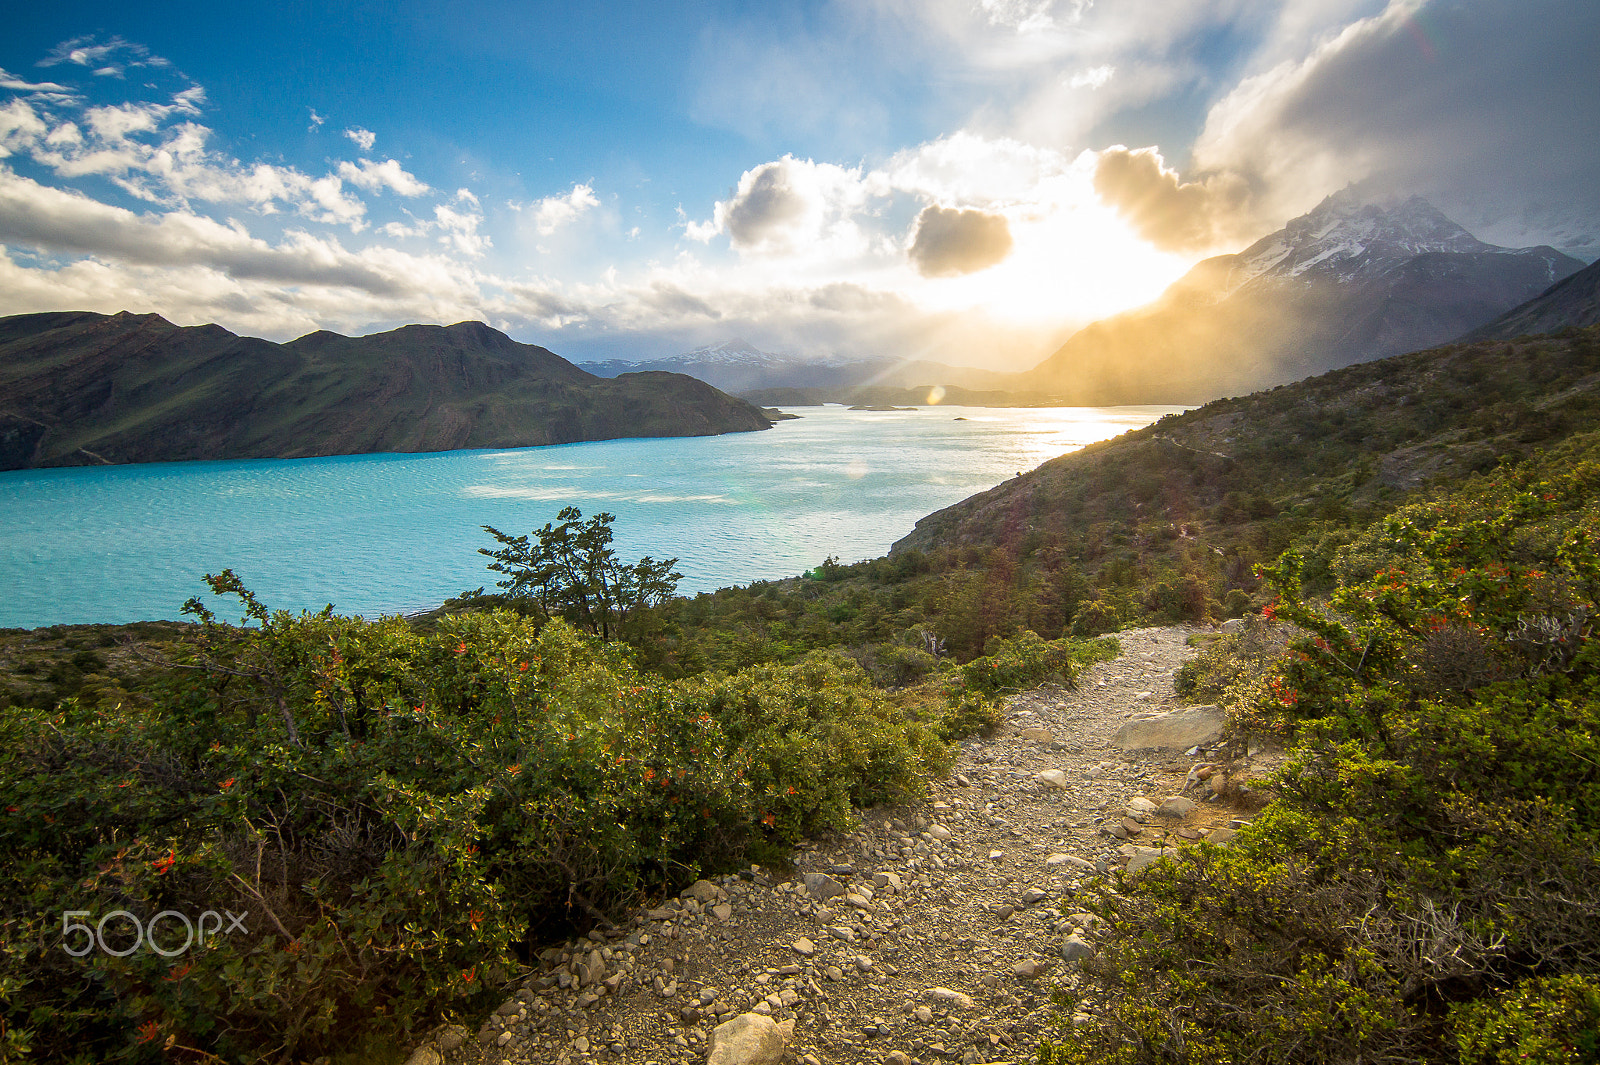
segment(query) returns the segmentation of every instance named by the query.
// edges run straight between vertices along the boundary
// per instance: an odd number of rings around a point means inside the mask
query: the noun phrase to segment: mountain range
[[[1347,189],[1239,253],[1202,260],[1152,304],[1089,325],[1011,387],[1056,393],[1072,404],[1193,403],[1277,385],[1344,366],[1448,342],[1522,304],[1584,265],[1549,246],[1509,249],[1486,245],[1419,197],[1388,205],[1365,202]]]
[[[809,356],[764,351],[743,339],[737,338],[718,344],[710,345],[677,355],[646,361],[613,360],[580,364],[592,373],[608,377],[636,371],[664,371],[688,374],[734,394],[773,389],[821,389],[833,392],[867,386],[907,388],[937,384],[973,389],[999,388],[1014,375],[929,361],[833,355]]]
[[[320,330],[284,344],[236,335],[216,325],[179,327],[154,314],[60,312],[0,317],[0,470],[87,464],[515,447],[630,437],[709,435],[771,428],[762,410],[690,377],[662,372],[631,373],[611,380],[590,374],[542,347],[520,343],[482,323],[412,325],[359,338]]]

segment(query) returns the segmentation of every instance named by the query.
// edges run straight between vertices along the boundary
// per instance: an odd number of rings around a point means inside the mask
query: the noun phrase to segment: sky
[[[1149,301],[1204,256],[1237,251],[1352,182],[1374,197],[1422,194],[1485,241],[1600,249],[1600,4],[1587,0],[856,0],[554,3],[475,0],[63,3],[10,10],[0,50],[0,314],[70,309],[147,312],[281,341],[321,328],[359,335],[412,322],[482,321],[575,360],[654,359],[738,336],[767,350],[934,360],[1012,370],[1034,365],[1084,323]]]

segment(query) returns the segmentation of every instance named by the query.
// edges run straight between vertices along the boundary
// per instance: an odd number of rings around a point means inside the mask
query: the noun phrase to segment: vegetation
[[[1228,686],[1246,722],[1291,738],[1295,756],[1274,782],[1279,797],[1229,849],[1207,846],[1077,899],[1103,915],[1109,929],[1074,1006],[1095,1019],[1040,1055],[1043,1063],[1458,1061],[1463,1063],[1590,1061],[1600,1042],[1600,645],[1593,627],[1600,614],[1600,434],[1586,434],[1522,466],[1475,481],[1438,501],[1408,506],[1354,540],[1335,560],[1346,577],[1324,605],[1304,597],[1305,558],[1290,551],[1267,574],[1279,598],[1267,612],[1294,635],[1259,678],[1242,673]],[[1198,676],[1227,676],[1223,644]]]

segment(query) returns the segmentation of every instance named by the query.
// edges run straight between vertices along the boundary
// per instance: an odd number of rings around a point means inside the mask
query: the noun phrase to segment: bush
[[[1318,606],[1302,598],[1300,559],[1288,554],[1266,573],[1280,599],[1265,612],[1291,640],[1253,679],[1237,641],[1218,640],[1185,685],[1244,700],[1243,717],[1281,729],[1298,747],[1272,784],[1279,796],[1227,850],[1204,846],[1077,900],[1104,915],[1108,930],[1077,994],[1096,1021],[1040,1055],[1046,1063],[1449,1061],[1589,1060],[1600,962],[1600,652],[1592,623],[1600,614],[1599,516],[1592,505],[1600,468],[1582,462],[1557,471],[1523,469],[1392,521],[1359,539],[1381,563]],[[1440,1004],[1475,999],[1448,1015]]]
[[[0,871],[5,1038],[29,1040],[40,1059],[154,1062],[166,1051],[229,1061],[304,1060],[327,1052],[399,1041],[446,1009],[488,1003],[518,971],[518,944],[608,919],[608,914],[763,848],[763,854],[849,821],[851,805],[914,798],[950,756],[934,730],[897,713],[851,660],[818,654],[792,666],[760,666],[733,676],[670,683],[635,670],[628,651],[555,620],[543,624],[500,610],[443,618],[426,634],[399,621],[266,611],[229,573],[214,583],[242,597],[255,629],[224,626],[202,608],[199,635],[141,704],[0,710],[0,737],[9,755],[0,771],[0,848],[10,857]],[[249,912],[247,929],[170,958],[146,949],[74,957],[63,950],[63,913],[84,910],[92,922],[119,909],[146,923],[159,913]]]
[[[1097,599],[1083,605],[1074,613],[1069,629],[1070,635],[1077,637],[1092,637],[1116,631],[1122,626],[1122,619],[1119,613],[1114,607],[1102,600]]]
[[[1477,1001],[1458,1008],[1452,1016],[1462,1065],[1563,1065],[1600,1060],[1600,979],[1582,974],[1527,980],[1495,998]]]

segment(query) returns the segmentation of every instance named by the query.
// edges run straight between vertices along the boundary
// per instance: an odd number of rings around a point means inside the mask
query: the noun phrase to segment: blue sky
[[[1203,255],[1236,250],[1352,181],[1380,193],[1423,193],[1483,238],[1502,243],[1600,244],[1600,80],[1588,49],[1600,38],[1600,6],[1584,0],[858,0],[805,3],[410,3],[57,4],[10,12],[0,58],[0,313],[72,308],[149,311],[281,340],[319,327],[357,334],[412,321],[479,319],[574,358],[655,357],[741,334],[765,348],[937,358],[987,366],[1029,366],[1085,321],[1149,300]]]

